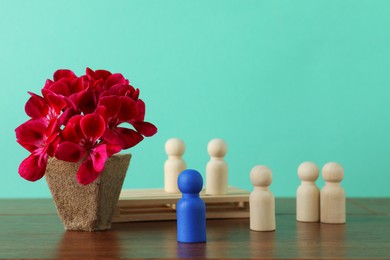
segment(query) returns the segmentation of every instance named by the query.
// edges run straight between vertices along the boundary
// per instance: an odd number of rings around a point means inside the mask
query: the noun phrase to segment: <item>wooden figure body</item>
[[[320,219],[322,223],[341,224],[346,222],[346,197],[344,189],[340,186],[340,182],[341,182],[344,176],[344,170],[342,166],[337,163],[333,162],[329,162],[323,166],[322,171],[322,176],[325,181],[325,185],[322,189],[320,195],[320,206],[321,204],[320,214],[321,218]]]
[[[165,161],[164,168],[164,188],[165,192],[170,193],[178,193],[180,192],[177,185],[177,180],[179,175],[182,171],[186,169],[186,164],[182,157],[185,151],[185,145],[183,141],[177,138],[171,138],[166,142],[165,147],[166,152],[169,158]]]
[[[178,178],[178,186],[182,194],[182,198],[178,202],[176,210],[177,218],[177,238],[178,242],[190,243],[205,242],[206,240],[206,209],[204,201],[199,197],[199,193],[202,189],[203,185],[203,179],[199,172],[189,169],[181,172]]]
[[[320,192],[318,188],[315,183],[319,175],[319,171],[318,166],[311,162],[303,162],[298,168],[298,175],[301,180],[301,184],[298,188],[296,194],[296,217],[297,221],[306,222],[318,222],[320,219]]]
[[[251,169],[250,178],[254,188],[250,195],[250,229],[256,231],[272,231],[276,229],[275,216],[275,200],[273,194],[268,188],[272,181],[272,171],[268,167],[259,165]]]
[[[226,193],[228,186],[228,166],[224,159],[227,151],[227,145],[223,140],[219,139],[212,139],[208,144],[208,152],[210,156],[210,159],[206,166],[206,194],[213,195],[222,195]]]

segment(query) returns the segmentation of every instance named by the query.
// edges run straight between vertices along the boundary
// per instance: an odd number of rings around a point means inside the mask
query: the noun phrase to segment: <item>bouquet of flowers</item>
[[[78,77],[70,70],[62,69],[55,72],[52,80],[48,79],[41,91],[42,96],[29,91],[30,97],[25,106],[25,112],[31,118],[15,129],[17,142],[31,153],[28,157],[21,162],[18,171],[21,176],[30,181],[35,181],[41,179],[45,173],[49,156],[61,160],[75,163],[80,162],[77,174],[77,179],[80,184],[86,185],[94,181],[104,169],[105,162],[108,158],[124,149],[130,148],[136,145],[146,137],[153,136],[158,130],[153,124],[144,121],[145,113],[145,104],[139,97],[139,89],[135,89],[123,75],[119,73],[114,74],[105,70],[93,70],[86,68],[86,74]]]

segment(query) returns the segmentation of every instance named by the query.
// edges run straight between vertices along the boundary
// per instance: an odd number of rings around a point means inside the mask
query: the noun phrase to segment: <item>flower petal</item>
[[[138,100],[140,92],[138,88],[136,89],[135,90],[131,95],[131,96],[134,100]]]
[[[85,185],[89,184],[96,180],[98,176],[99,176],[101,172],[99,172],[94,169],[92,159],[89,157],[87,157],[81,164],[78,170],[77,175],[77,179],[80,184]]]
[[[129,82],[129,81],[125,79],[123,75],[119,73],[117,73],[110,75],[106,80],[105,84],[105,88],[108,89],[112,86],[119,84],[123,85],[127,85]]]
[[[97,81],[97,80],[101,79],[106,80],[112,73],[106,70],[99,70],[93,71],[92,69],[88,68],[86,70],[86,75],[87,75],[92,78],[92,79]]]
[[[75,163],[80,161],[85,155],[85,151],[80,145],[67,141],[60,143],[56,150],[55,157],[60,160],[71,162]]]
[[[112,76],[112,73],[106,70],[95,70],[95,75],[96,79],[102,79],[106,80],[111,74]]]
[[[96,109],[95,112],[96,113],[100,115],[105,121],[107,126],[108,119],[108,115],[106,107],[102,106],[99,105]]]
[[[115,131],[120,138],[122,139],[123,143],[123,149],[127,149],[132,147],[136,145],[143,140],[143,136],[137,132],[131,129],[119,127],[115,129]]]
[[[81,130],[87,140],[91,139],[95,140],[92,142],[94,142],[102,136],[106,128],[105,123],[103,117],[96,113],[91,113],[93,114],[88,114],[83,117],[80,121],[80,124]]]
[[[72,80],[70,87],[70,93],[72,94],[77,93],[85,89],[87,85],[88,79],[86,76],[82,76],[77,78],[76,78]]]
[[[112,96],[110,95],[119,96],[126,96],[132,98],[133,100],[137,100],[138,99],[139,91],[138,89],[134,89],[134,87],[130,85],[117,84],[110,87],[110,88],[103,91],[101,95],[102,97],[107,96]]]
[[[31,96],[27,102],[25,106],[25,110],[26,114],[32,118],[36,118],[45,117],[48,113],[48,107],[45,102],[43,97],[33,93],[29,93]]]
[[[47,160],[47,156],[42,157],[39,155],[37,155],[32,154],[23,160],[19,167],[18,171],[21,177],[22,177],[27,180],[32,181],[36,181],[42,178],[46,170]]]
[[[47,147],[46,149],[47,153],[50,157],[54,157],[56,150],[60,141],[60,139],[59,135],[57,135],[53,134],[53,135],[49,137],[46,145]]]
[[[132,119],[137,115],[136,102],[132,99],[130,97],[122,96],[120,98],[119,96],[120,107],[119,114],[118,112],[118,117],[120,122],[128,122]]]
[[[45,118],[40,118],[36,119],[31,119],[21,125],[15,129],[17,141],[20,144],[26,149],[31,152],[38,148],[42,146],[43,142],[44,142],[45,132],[48,126],[48,120]]]
[[[124,145],[124,142],[118,134],[114,131],[108,128],[106,128],[106,130],[102,137],[102,141],[105,145],[106,143],[107,156],[110,157],[114,154],[118,153],[119,152],[123,149]]]
[[[60,79],[60,80],[53,83],[50,87],[45,89],[46,90],[48,90],[56,94],[61,95],[67,97],[70,95],[70,91],[69,86],[70,83],[69,80],[65,79]]]
[[[148,122],[144,122],[140,121],[138,122],[133,122],[132,124],[137,131],[141,134],[147,137],[153,136],[153,135],[157,133],[157,127],[152,124]]]
[[[103,144],[95,147],[92,151],[90,155],[95,171],[99,172],[103,171],[105,163],[108,157],[107,155],[106,146],[107,145]]]
[[[77,111],[72,108],[69,108],[64,110],[58,119],[58,123],[60,126],[65,125],[69,122],[70,119],[77,115],[79,115],[79,111]]]
[[[75,103],[79,110],[81,110],[84,114],[88,114],[93,112],[96,109],[97,105],[97,100],[96,95],[94,91],[90,89],[87,89],[72,95],[72,101]]]
[[[77,77],[74,73],[73,71],[66,69],[60,69],[56,71],[53,76],[54,81],[57,81],[63,78],[72,79]]]
[[[137,105],[136,103],[137,109],[137,113],[138,111],[136,118],[134,118],[138,121],[144,121],[146,107],[145,109],[145,103],[140,99],[138,100],[137,101]]]
[[[121,151],[123,147],[123,145],[122,144],[118,144],[108,143],[106,144],[107,156],[110,157],[115,154]]]
[[[48,106],[58,115],[61,113],[62,109],[66,106],[65,97],[62,97],[54,92],[46,89],[42,89],[42,93],[44,97],[47,102]]]
[[[48,79],[47,79],[43,88],[45,89],[49,89],[50,87],[54,82],[52,80]]]
[[[99,101],[99,105],[97,106],[101,106],[105,107],[106,112],[106,116],[109,118],[117,117],[120,109],[120,105],[119,98],[116,96],[104,96],[106,97],[101,97]]]
[[[102,137],[105,143],[118,145],[123,147],[124,143],[124,142],[121,137],[122,136],[119,136],[116,130],[117,128],[112,129],[106,128],[106,130]]]
[[[83,115],[75,115],[69,119],[66,125],[61,134],[62,140],[66,141],[70,141],[76,143],[78,143],[82,138],[81,134],[80,123],[82,116]]]

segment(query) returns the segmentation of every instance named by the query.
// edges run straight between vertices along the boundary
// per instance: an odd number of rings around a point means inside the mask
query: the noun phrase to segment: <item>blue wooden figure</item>
[[[202,177],[198,171],[190,169],[187,169],[180,173],[178,180],[178,187],[182,194],[182,198],[178,202],[176,210],[177,214],[177,238],[178,242],[191,243],[202,242],[206,242],[206,209],[204,201],[199,197],[199,193],[202,189],[203,185],[203,181]]]

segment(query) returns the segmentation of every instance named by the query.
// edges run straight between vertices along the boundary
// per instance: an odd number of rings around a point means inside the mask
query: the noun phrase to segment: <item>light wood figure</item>
[[[322,176],[325,181],[325,185],[322,189],[320,195],[320,213],[320,219],[322,223],[341,224],[346,222],[346,197],[344,189],[341,187],[340,183],[344,176],[344,170],[342,166],[337,163],[333,162],[329,162],[323,166],[322,171]]]
[[[276,229],[275,216],[275,200],[273,194],[268,188],[272,181],[272,172],[267,166],[258,165],[253,168],[250,173],[250,179],[255,189],[250,193],[250,229],[256,231],[272,231]]]
[[[320,219],[320,192],[318,188],[315,183],[319,175],[319,169],[315,163],[309,162],[304,162],[300,164],[297,171],[298,175],[301,180],[301,184],[298,188],[296,194],[296,217],[297,221],[306,222],[318,222]]]
[[[186,169],[186,164],[182,157],[185,151],[185,146],[184,142],[180,139],[176,138],[170,138],[165,144],[165,150],[169,158],[165,161],[164,168],[164,188],[165,192],[170,193],[180,193],[177,182],[178,177],[180,173]]]
[[[206,166],[206,194],[211,195],[221,195],[226,194],[228,186],[228,166],[224,159],[227,152],[227,146],[225,142],[221,139],[212,139],[208,144],[208,152],[210,156],[210,159]]]

